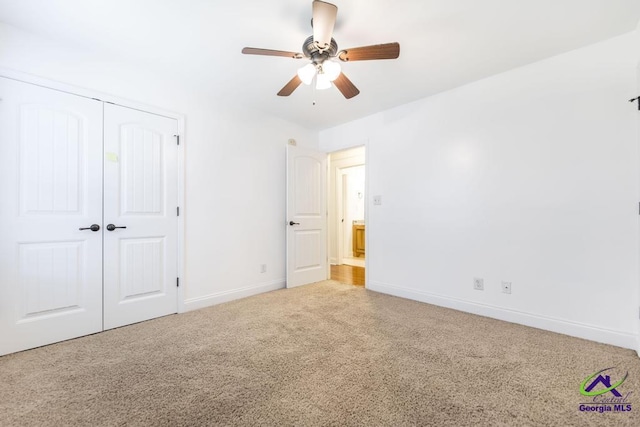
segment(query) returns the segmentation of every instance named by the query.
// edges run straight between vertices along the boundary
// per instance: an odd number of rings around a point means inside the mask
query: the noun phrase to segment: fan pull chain
[[[312,105],[315,106],[316,104],[316,94],[317,78],[317,74],[316,74],[313,79],[312,83],[313,87],[312,92]]]

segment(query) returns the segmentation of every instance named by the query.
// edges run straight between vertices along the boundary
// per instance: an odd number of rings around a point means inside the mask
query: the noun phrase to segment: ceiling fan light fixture
[[[317,70],[315,64],[310,63],[300,68],[297,72],[298,76],[302,81],[305,85],[309,85],[312,83],[313,79],[316,74]]]
[[[360,91],[342,71],[339,61],[343,62],[377,60],[394,59],[398,58],[400,53],[400,45],[396,42],[338,50],[338,44],[332,36],[337,14],[337,6],[322,0],[312,0],[312,22],[313,34],[306,38],[302,46],[302,53],[269,49],[246,47],[241,50],[243,54],[285,57],[299,60],[304,58],[312,62],[299,69],[293,77],[276,95],[281,96],[289,96],[302,84],[313,85],[314,89],[324,90],[334,86],[348,100],[358,95]]]
[[[323,73],[318,73],[316,79],[316,89],[319,90],[323,90],[331,88],[331,82],[327,75]]]
[[[330,60],[325,60],[322,65],[323,73],[328,77],[329,81],[333,81],[337,79],[341,72],[341,68],[340,64],[334,61]]]

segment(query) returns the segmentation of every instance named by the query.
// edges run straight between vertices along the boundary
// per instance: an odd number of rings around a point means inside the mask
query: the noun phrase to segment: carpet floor
[[[580,383],[594,372],[611,367],[611,382],[618,381],[617,373],[629,371],[627,380],[616,389],[623,395],[640,390],[640,359],[633,351],[398,298],[331,281],[272,292],[180,315],[169,316],[0,358],[0,426],[124,425],[183,426],[215,425],[430,426],[640,426],[640,397],[630,394],[631,412],[579,412],[579,403],[594,399],[580,395]]]

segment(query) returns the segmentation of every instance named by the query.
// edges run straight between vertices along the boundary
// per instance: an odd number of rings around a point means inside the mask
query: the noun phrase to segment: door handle
[[[106,227],[108,231],[114,231],[116,229],[125,229],[128,227],[124,226],[116,226],[113,224],[108,224]]]
[[[81,228],[78,229],[81,230],[90,230],[94,232],[96,232],[100,230],[100,226],[97,224],[93,224],[89,227]]]
[[[291,226],[295,225],[299,225],[301,224],[293,221],[290,221],[289,224]]]

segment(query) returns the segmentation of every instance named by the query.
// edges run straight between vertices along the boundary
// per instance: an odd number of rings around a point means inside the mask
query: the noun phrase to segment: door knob
[[[113,224],[108,224],[106,227],[108,231],[114,231],[116,229],[125,229],[128,227],[124,226],[116,226]]]
[[[293,221],[290,221],[289,224],[291,226],[295,225],[299,225],[301,224]]]
[[[89,227],[81,228],[78,229],[81,230],[90,230],[94,232],[96,232],[100,230],[100,226],[97,224],[93,224]]]

